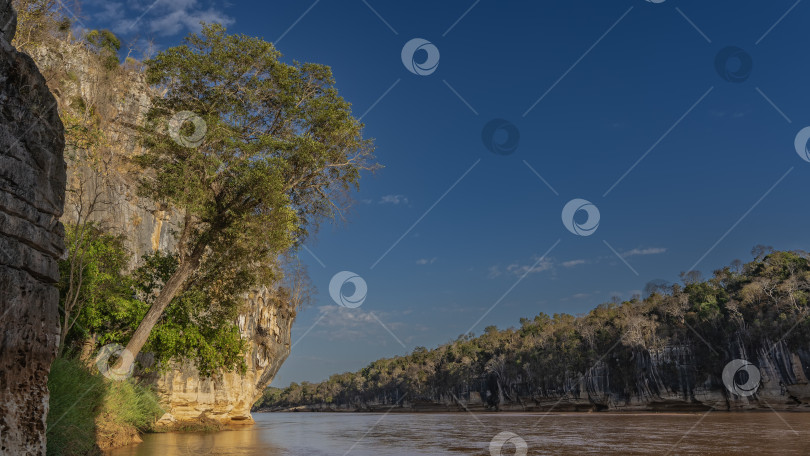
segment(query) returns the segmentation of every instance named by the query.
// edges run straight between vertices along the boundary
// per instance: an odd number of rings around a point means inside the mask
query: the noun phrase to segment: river
[[[142,444],[108,452],[108,456],[165,456],[208,455],[269,456],[291,455],[300,456],[343,455],[366,456],[459,455],[610,455],[705,455],[755,454],[760,455],[810,455],[810,413],[765,412],[731,413],[713,411],[709,413],[657,414],[572,413],[568,414],[434,414],[260,413],[253,415],[257,424],[239,429],[210,433],[174,433],[146,435]]]

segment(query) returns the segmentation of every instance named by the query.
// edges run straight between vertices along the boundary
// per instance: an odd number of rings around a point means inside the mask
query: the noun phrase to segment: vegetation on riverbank
[[[542,313],[532,319],[521,319],[521,327],[500,330],[490,325],[481,336],[463,335],[454,341],[432,350],[418,347],[409,355],[374,361],[362,370],[334,375],[322,383],[294,383],[286,388],[268,388],[254,407],[269,410],[302,406],[364,408],[371,404],[393,404],[405,398],[410,402],[433,403],[450,402],[477,392],[489,408],[536,398],[560,397],[581,387],[579,382],[587,375],[598,384],[589,388],[600,388],[607,377],[614,392],[627,397],[643,393],[650,386],[644,375],[651,366],[650,353],[676,352],[684,347],[690,363],[687,373],[676,371],[675,362],[665,362],[663,374],[670,377],[660,380],[677,389],[688,383],[692,389],[704,377],[723,387],[719,377],[726,363],[744,351],[754,354],[763,349],[768,352],[784,341],[789,350],[806,351],[810,333],[810,254],[800,251],[772,251],[768,248],[757,247],[754,261],[744,264],[738,261],[715,272],[712,278],[703,281],[697,272],[682,274],[683,284],[650,284],[645,300],[638,296],[629,301],[605,303],[582,316],[559,314],[551,316]],[[588,390],[588,394],[601,395],[610,391]]]
[[[53,363],[48,383],[50,393],[47,429],[47,454],[55,456],[73,456],[93,454],[105,449],[131,443],[138,433],[149,430],[157,417],[163,413],[154,391],[132,380],[122,381],[110,381],[97,372],[94,368],[77,359],[61,357]]]

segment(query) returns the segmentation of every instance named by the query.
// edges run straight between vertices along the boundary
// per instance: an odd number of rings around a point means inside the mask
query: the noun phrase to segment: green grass
[[[103,402],[105,386],[104,378],[99,375],[94,375],[79,362],[71,359],[59,358],[52,365],[48,381],[48,387],[50,392],[49,409],[47,420],[47,455],[68,455],[91,454],[95,447],[95,417]]]
[[[141,431],[149,430],[152,424],[163,412],[153,391],[130,380],[117,382],[107,380],[99,374],[92,372],[78,360],[69,358],[60,358],[53,363],[48,382],[50,392],[49,411],[47,422],[47,456],[68,456],[94,454],[98,449],[96,443],[97,435],[136,430]]]
[[[107,392],[104,398],[103,411],[109,414],[112,419],[118,424],[131,426],[141,431],[149,431],[156,418],[163,414],[156,395],[150,388],[128,381],[109,383]]]

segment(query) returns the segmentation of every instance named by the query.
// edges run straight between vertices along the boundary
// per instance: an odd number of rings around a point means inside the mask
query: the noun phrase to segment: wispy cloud
[[[222,24],[228,26],[233,24],[235,20],[212,2],[207,0],[151,0],[129,1],[103,0],[87,0],[85,4],[95,12],[90,14],[90,18],[93,22],[105,25],[115,33],[122,36],[142,35],[151,36],[169,36],[191,32],[198,32],[201,28],[200,22]]]
[[[432,257],[434,258],[423,258],[416,261],[417,266],[418,265],[423,265],[432,264],[436,262],[437,261],[437,257]]]
[[[408,199],[406,196],[398,194],[391,194],[389,195],[385,195],[380,198],[379,204],[391,204],[395,205],[404,204],[408,204]]]
[[[317,308],[320,314],[319,323],[314,332],[331,341],[347,341],[372,340],[378,343],[386,344],[390,343],[397,344],[396,340],[387,332],[386,327],[407,342],[411,341],[413,332],[423,330],[416,326],[406,328],[406,324],[397,320],[397,316],[402,317],[402,312],[395,313],[376,311],[366,311],[361,308],[346,308],[335,305],[325,305]],[[385,327],[379,323],[384,322]]]
[[[592,292],[581,292],[559,299],[564,302],[575,300],[580,300],[597,296],[601,292],[597,291]]]
[[[649,255],[654,255],[666,253],[667,249],[665,248],[654,247],[656,248],[635,248],[626,252],[622,253],[622,257],[640,256]]]
[[[569,268],[584,264],[587,264],[591,262],[589,260],[581,259],[577,259],[575,260],[571,260],[560,263],[562,267]]]
[[[538,273],[546,271],[554,271],[556,267],[560,267],[568,269],[583,265],[587,265],[598,264],[604,261],[616,260],[616,256],[606,255],[590,259],[581,258],[562,261],[558,261],[553,258],[546,258],[542,261],[533,267],[531,265],[540,257],[536,256],[527,264],[523,264],[523,262],[514,262],[503,268],[499,265],[489,266],[487,278],[496,278],[506,273],[510,273],[519,276],[528,273],[529,274]],[[667,248],[659,247],[650,247],[646,248],[635,248],[620,254],[624,258],[638,256],[642,256],[662,254],[667,252]]]
[[[512,263],[506,267],[506,271],[514,274],[518,276],[522,276],[526,274],[535,274],[554,269],[554,264],[553,260],[546,258],[542,259],[539,263],[536,263],[539,258],[540,257],[536,256],[532,258],[533,261],[529,264]]]

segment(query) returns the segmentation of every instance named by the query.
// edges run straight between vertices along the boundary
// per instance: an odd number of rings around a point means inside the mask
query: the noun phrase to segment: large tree
[[[118,369],[128,369],[173,298],[183,291],[190,279],[217,270],[216,277],[237,281],[242,287],[268,284],[278,279],[277,259],[279,255],[297,246],[323,218],[339,215],[347,203],[346,193],[358,184],[361,171],[375,168],[372,141],[362,138],[362,124],[352,116],[349,103],[339,96],[329,66],[307,63],[284,63],[274,45],[259,38],[228,34],[221,25],[204,25],[201,32],[188,37],[184,45],[168,49],[147,62],[147,81],[157,89],[143,131],[145,152],[136,159],[144,168],[141,193],[181,215],[182,223],[177,232],[178,262],[175,272],[161,285],[150,308],[126,347],[131,357],[123,357]]]

